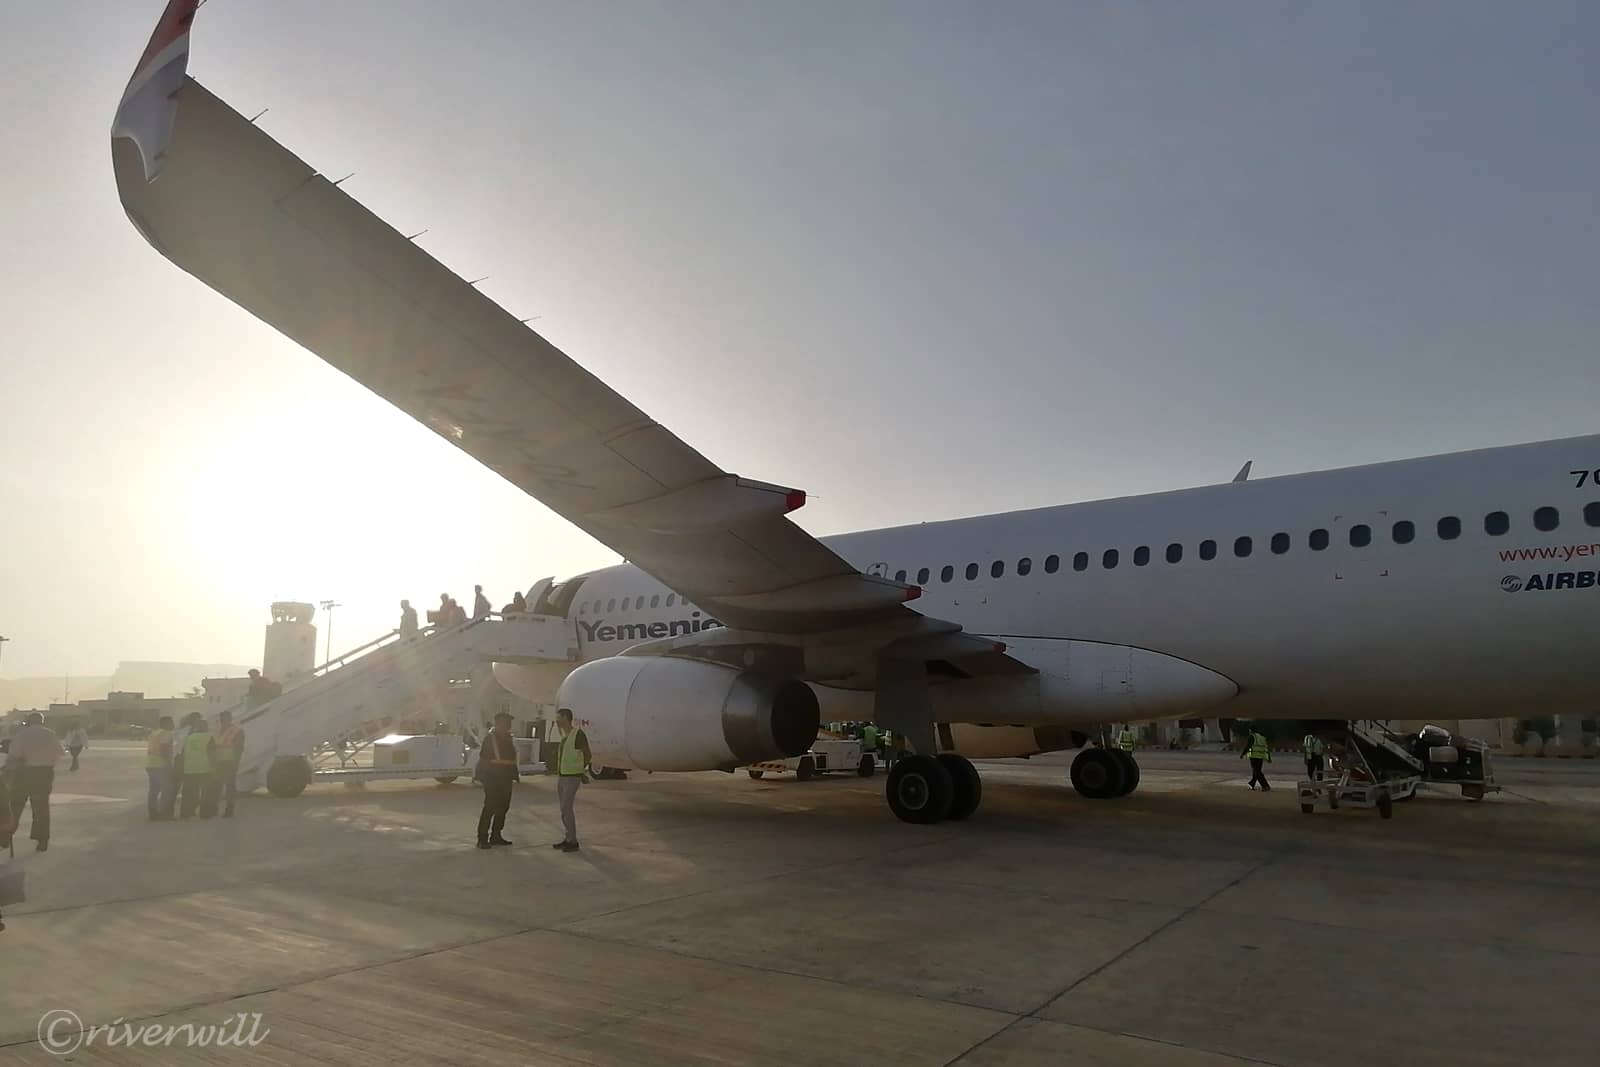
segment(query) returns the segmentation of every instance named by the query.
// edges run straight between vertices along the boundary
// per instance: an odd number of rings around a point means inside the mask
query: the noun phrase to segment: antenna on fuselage
[[[1241,483],[1247,481],[1252,467],[1253,459],[1245,462],[1238,472],[1232,479],[1232,483]]]

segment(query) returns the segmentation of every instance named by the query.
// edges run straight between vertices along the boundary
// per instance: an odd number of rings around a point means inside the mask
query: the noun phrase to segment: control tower
[[[315,609],[312,604],[300,602],[274,602],[271,606],[272,621],[266,628],[261,672],[269,679],[282,685],[287,690],[309,679],[315,666],[317,629],[311,622]]]

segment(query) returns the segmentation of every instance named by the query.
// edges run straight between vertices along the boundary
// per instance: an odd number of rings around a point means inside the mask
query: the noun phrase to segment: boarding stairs
[[[444,686],[494,662],[546,663],[555,661],[576,662],[578,650],[576,629],[568,618],[553,615],[495,613],[449,627],[429,626],[406,638],[394,630],[319,666],[308,680],[255,708],[243,703],[232,709],[234,721],[244,727],[246,738],[236,785],[243,792],[265,785],[275,764],[291,761],[309,775],[312,756],[326,752],[341,739],[369,740],[375,725],[393,721],[399,713],[434,699]]]

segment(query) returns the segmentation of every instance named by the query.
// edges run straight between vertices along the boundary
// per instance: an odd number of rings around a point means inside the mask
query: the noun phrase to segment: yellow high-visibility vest
[[[210,774],[211,770],[210,745],[213,739],[212,734],[205,732],[190,733],[185,742],[184,753],[183,772],[185,776]]]
[[[1134,750],[1136,745],[1136,733],[1130,728],[1125,728],[1119,733],[1118,740],[1118,746],[1121,750],[1130,752]]]
[[[1270,749],[1267,739],[1260,733],[1251,732],[1248,753],[1248,759],[1270,759]]]
[[[584,774],[586,765],[583,753],[576,743],[579,731],[576,727],[561,739],[558,763],[558,774],[562,776],[580,776]]]
[[[161,752],[163,746],[172,743],[172,731],[158,729],[150,734],[147,740],[147,749],[146,768],[160,768],[166,766],[171,758]]]
[[[1324,744],[1320,738],[1312,734],[1307,734],[1303,739],[1302,746],[1306,758],[1311,759],[1321,756],[1324,751]]]

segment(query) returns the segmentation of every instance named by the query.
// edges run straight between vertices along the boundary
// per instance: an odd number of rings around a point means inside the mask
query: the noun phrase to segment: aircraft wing
[[[398,407],[731,627],[781,634],[813,633],[879,621],[904,624],[922,619],[903,605],[921,590],[860,572],[785,517],[806,500],[801,491],[742,478],[719,468],[359,203],[187,75],[188,39],[198,0],[171,0],[124,94],[112,128],[112,157],[120,197],[130,219],[150,243],[174,263]]]

